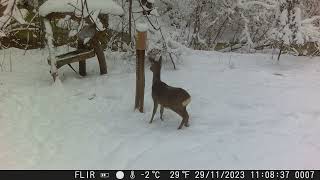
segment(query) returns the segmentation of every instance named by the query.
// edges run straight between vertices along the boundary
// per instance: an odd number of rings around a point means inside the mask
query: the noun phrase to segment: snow
[[[152,124],[148,124],[153,106],[151,95],[151,87],[152,75],[146,63],[145,113],[134,112],[135,77],[134,62],[123,60],[124,56],[117,52],[107,53],[109,75],[100,76],[96,57],[87,61],[88,76],[82,79],[66,66],[59,69],[62,82],[52,85],[52,78],[48,71],[46,51],[35,50],[24,52],[24,50],[12,49],[13,72],[0,71],[0,169],[230,169],[317,169],[320,165],[319,157],[320,149],[320,114],[319,105],[320,95],[320,58],[313,59],[283,55],[278,65],[270,54],[245,54],[208,52],[185,50],[176,71],[172,70],[171,61],[164,61],[161,79],[170,85],[184,88],[192,95],[192,101],[188,108],[190,116],[190,127],[177,131],[181,118],[167,108],[164,113],[164,121],[160,120],[158,111]],[[0,62],[4,54],[9,52],[0,50]],[[62,48],[57,51],[66,50]]]
[[[318,42],[320,39],[320,34],[319,27],[315,26],[312,22],[318,19],[319,18],[318,16],[314,16],[311,18],[302,19],[303,12],[300,6],[296,5],[293,9],[288,12],[288,9],[284,9],[280,14],[279,17],[277,17],[280,23],[280,26],[276,25],[271,30],[269,34],[271,40],[281,41],[286,45],[296,44],[301,45],[308,42]],[[278,5],[280,5],[278,10],[280,10],[281,3]]]
[[[0,37],[5,37],[7,35],[2,31],[0,29]]]
[[[315,21],[320,19],[320,16],[314,16],[314,17],[306,19],[303,20],[302,23],[307,24],[309,24]]]
[[[51,64],[51,68],[50,70],[51,74],[57,74],[57,70],[58,71],[56,67],[56,60],[55,56],[56,54],[55,50],[56,50],[53,43],[54,41],[53,32],[51,24],[49,20],[45,18],[44,21],[45,30],[46,34],[45,36],[47,41],[47,47],[49,52],[49,56],[48,56],[50,60]]]
[[[92,38],[88,37],[84,39],[84,44],[87,44],[90,40]]]
[[[72,37],[76,35],[78,32],[77,30],[71,30],[68,35],[68,37]]]
[[[78,29],[79,25],[80,24],[76,21],[72,20],[70,15],[66,15],[65,18],[59,19],[56,25],[61,28],[65,29],[69,29],[74,30]]]
[[[238,6],[243,8],[250,7],[250,9],[252,5],[259,5],[267,9],[272,9],[276,8],[276,3],[269,2],[269,3],[262,2],[258,1],[250,1],[243,3],[245,2],[239,1],[238,2]]]
[[[53,12],[74,12],[76,6],[76,14],[80,12],[81,11],[82,1],[76,0],[58,0],[60,1],[54,0],[49,0],[40,6],[39,11],[40,15],[44,17]],[[97,11],[102,13],[105,14],[122,15],[124,12],[122,8],[116,3],[112,0],[88,0],[87,2],[90,13],[92,12],[90,11]],[[88,13],[84,15],[87,16],[89,12],[85,12],[83,13]]]
[[[7,27],[10,23],[12,19],[15,19],[18,23],[22,24],[26,24],[26,22],[24,19],[27,14],[27,10],[25,9],[18,9],[15,3],[15,0],[2,1],[0,0],[1,6],[5,7],[7,8],[3,9],[3,14],[0,18],[0,29],[2,29],[2,30]]]
[[[7,6],[5,10],[3,11],[3,15],[11,14],[11,11],[15,5],[15,1],[13,0],[9,0],[7,1],[1,1],[1,5],[3,6]]]
[[[105,30],[104,26],[98,17],[98,15],[101,13],[97,11],[95,11],[92,16],[94,22],[99,32],[100,31],[104,31]]]
[[[137,23],[136,26],[137,31],[141,32],[145,32],[148,31],[149,27],[147,23]]]
[[[243,14],[242,12],[241,14],[242,18],[243,18],[245,23],[244,24],[244,28],[242,33],[243,39],[242,37],[241,41],[245,40],[244,42],[248,43],[247,44],[247,45],[252,46],[254,44],[250,36],[249,29],[248,25],[249,21]]]
[[[21,24],[26,24],[25,18],[26,18],[29,13],[27,9],[16,9],[16,12],[15,10],[13,17],[14,15],[15,20],[19,22]]]
[[[154,8],[150,13],[150,15],[153,15],[159,17],[160,16],[157,10],[157,8]]]

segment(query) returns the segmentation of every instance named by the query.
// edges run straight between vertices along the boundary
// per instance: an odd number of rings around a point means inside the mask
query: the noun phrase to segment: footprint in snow
[[[96,97],[96,94],[93,94],[87,99],[92,100]]]
[[[273,73],[273,75],[278,76],[282,76],[283,78],[284,75],[280,73]]]

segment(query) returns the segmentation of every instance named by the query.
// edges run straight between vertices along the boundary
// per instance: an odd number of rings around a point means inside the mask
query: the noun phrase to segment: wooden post
[[[95,36],[91,39],[92,45],[97,56],[98,62],[99,62],[100,72],[101,75],[106,74],[107,74],[107,66],[105,56],[103,51],[103,47],[102,49],[101,45],[96,36]]]
[[[85,59],[80,61],[79,62],[79,74],[82,76],[86,76],[87,75],[86,70],[86,60]]]
[[[145,52],[146,46],[147,32],[140,32],[138,31],[136,35],[136,88],[135,105],[135,109],[139,109],[140,112],[143,113],[144,102],[144,98],[145,78],[144,64],[145,60]]]
[[[96,29],[96,25],[94,24],[90,24],[92,25],[85,26],[78,34],[80,41],[84,41],[84,39],[90,37],[91,39],[89,43],[90,43],[90,47],[94,49],[96,55],[98,60],[100,69],[100,75],[107,74],[107,66],[105,56],[103,50],[102,46],[101,48],[101,44],[99,41],[99,34]]]
[[[79,63],[79,73],[81,76],[85,76],[87,75],[86,70],[86,59],[82,59],[84,60],[80,60]],[[84,42],[80,39],[78,39],[78,47],[76,48],[80,49],[84,49],[85,47]]]

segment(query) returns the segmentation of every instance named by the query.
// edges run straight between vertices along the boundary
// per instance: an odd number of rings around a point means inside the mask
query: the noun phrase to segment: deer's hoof
[[[189,127],[190,126],[189,123],[183,124],[186,126],[184,127]]]
[[[183,128],[179,126],[177,130],[179,130]]]
[[[153,122],[151,121],[148,123],[151,124]]]

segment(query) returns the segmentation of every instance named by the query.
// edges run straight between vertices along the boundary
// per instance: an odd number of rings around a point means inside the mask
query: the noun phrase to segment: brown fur
[[[153,57],[148,59],[152,62],[150,69],[153,73],[152,94],[152,96],[154,104],[153,113],[150,122],[151,124],[152,122],[155,114],[157,110],[158,105],[160,104],[160,117],[162,121],[163,119],[163,114],[164,108],[168,108],[172,110],[178,114],[183,118],[181,123],[177,129],[181,129],[184,124],[187,128],[189,125],[189,116],[186,107],[191,101],[191,97],[188,92],[181,88],[173,87],[172,87],[161,81],[160,75],[161,71],[161,66],[162,58],[161,56],[159,61],[154,61]]]

